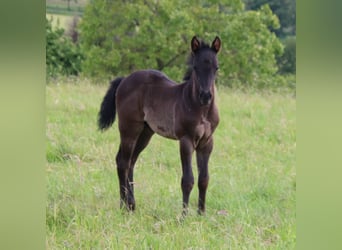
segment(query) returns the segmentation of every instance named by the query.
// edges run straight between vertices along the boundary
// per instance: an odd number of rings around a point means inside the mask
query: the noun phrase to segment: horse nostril
[[[200,96],[205,99],[210,99],[211,97],[211,93],[209,92],[203,92],[205,91],[201,92]]]
[[[210,101],[212,97],[212,93],[211,95],[210,91],[206,92],[205,91],[201,91],[199,97],[202,104],[208,104]]]

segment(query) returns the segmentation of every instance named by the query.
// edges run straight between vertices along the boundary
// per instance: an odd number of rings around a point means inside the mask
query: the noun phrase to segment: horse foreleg
[[[194,181],[191,162],[192,160],[192,156],[194,149],[192,142],[192,141],[185,137],[180,140],[180,150],[182,169],[182,176],[181,185],[183,196],[183,215],[186,215],[188,211],[188,206],[190,193],[193,187]]]
[[[211,137],[210,139],[204,146],[200,147],[196,150],[196,154],[198,170],[199,173],[198,178],[199,199],[198,202],[198,213],[200,214],[204,214],[205,212],[205,205],[207,186],[208,188],[209,177],[208,166],[209,158],[213,148],[213,141]]]

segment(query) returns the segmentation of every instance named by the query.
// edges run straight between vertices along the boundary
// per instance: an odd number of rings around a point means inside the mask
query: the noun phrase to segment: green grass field
[[[181,201],[182,197],[180,185],[181,176],[178,143],[155,135],[150,144],[141,155],[137,163],[135,173],[137,210],[133,214],[119,210],[119,195],[115,161],[119,138],[116,122],[109,131],[103,133],[99,132],[96,125],[97,113],[107,86],[92,85],[88,82],[78,80],[71,83],[48,84],[46,88],[47,188],[46,221],[46,249],[294,249],[296,242],[296,202],[295,198],[296,188],[295,150],[296,146],[296,100],[289,94],[252,91],[243,92],[222,88],[218,88],[221,121],[215,135],[215,145],[210,162],[210,181],[207,196],[207,216],[198,216],[196,210],[198,193],[196,184],[191,194],[189,214],[185,220],[181,219]],[[194,156],[194,174],[197,175]]]

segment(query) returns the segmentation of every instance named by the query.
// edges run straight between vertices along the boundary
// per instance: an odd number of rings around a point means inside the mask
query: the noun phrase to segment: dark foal
[[[121,207],[125,206],[129,210],[134,210],[135,206],[133,182],[133,176],[134,166],[140,153],[148,144],[153,134],[156,133],[164,137],[180,141],[180,152],[182,168],[182,174],[181,186],[183,194],[183,213],[186,215],[189,201],[189,196],[194,184],[194,178],[192,170],[192,155],[195,150],[199,174],[198,179],[199,196],[198,205],[199,213],[205,213],[205,204],[206,192],[209,180],[208,165],[209,158],[213,148],[213,133],[219,122],[218,110],[215,104],[215,79],[218,68],[217,54],[221,46],[220,38],[216,37],[210,46],[193,37],[191,41],[191,48],[190,67],[182,84],[177,84],[158,71],[154,70],[137,71],[124,78],[118,78],[112,81],[101,105],[98,123],[101,130],[109,128],[114,121],[117,111],[120,135],[120,146],[116,158],[120,189]]]

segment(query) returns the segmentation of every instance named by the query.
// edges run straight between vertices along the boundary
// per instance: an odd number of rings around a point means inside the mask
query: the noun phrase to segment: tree
[[[52,27],[52,20],[46,19],[46,58],[47,76],[52,77],[56,76],[60,74],[65,75],[78,75],[81,70],[81,62],[84,58],[82,53],[78,44],[74,44],[69,37],[64,36],[64,29],[59,27],[55,28]]]
[[[282,44],[268,28],[279,28],[279,22],[268,6],[264,6],[259,10],[245,12],[243,3],[239,0],[212,1],[211,3],[195,0],[185,1],[181,0],[163,1],[144,0],[132,1],[127,0],[119,1],[111,1],[93,0],[87,7],[82,18],[80,38],[86,57],[83,67],[85,73],[92,76],[99,76],[114,77],[120,75],[126,75],[135,70],[149,68],[161,70],[179,83],[186,69],[184,64],[189,52],[189,42],[193,35],[197,35],[207,41],[211,41],[216,35],[220,36],[223,42],[223,48],[219,55],[220,65],[220,83],[230,85],[234,83],[251,84],[261,79],[277,72],[275,56],[282,53]]]
[[[280,23],[281,28],[274,30],[277,35],[282,38],[288,36],[292,36],[296,35],[296,0],[244,0],[247,10],[255,10],[259,9],[262,5],[268,4],[273,12],[278,16]]]
[[[292,37],[288,36],[283,42],[285,47],[284,52],[281,56],[277,58],[278,63],[279,67],[279,72],[282,74],[296,74],[296,37]]]

